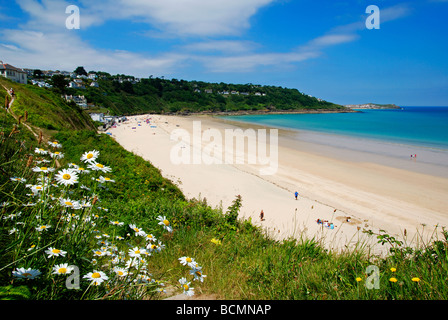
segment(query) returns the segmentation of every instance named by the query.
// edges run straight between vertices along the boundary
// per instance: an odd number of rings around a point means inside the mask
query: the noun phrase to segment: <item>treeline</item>
[[[253,111],[287,111],[303,109],[330,109],[334,110],[343,109],[344,107],[309,96],[296,89],[291,89],[275,86],[265,86],[250,84],[211,83],[199,81],[191,81],[153,77],[138,79],[123,75],[112,76],[106,73],[97,72],[99,87],[90,87],[80,90],[69,89],[74,93],[85,95],[89,103],[108,108],[112,114],[135,114],[147,112],[160,113],[173,113],[216,112]]]

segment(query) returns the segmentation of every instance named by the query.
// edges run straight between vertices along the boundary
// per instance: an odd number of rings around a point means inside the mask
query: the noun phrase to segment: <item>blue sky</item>
[[[0,0],[0,59],[17,67],[73,71],[78,66],[84,66],[86,70],[100,70],[115,74],[120,73],[142,77],[156,76],[170,78],[215,82],[248,83],[296,88],[302,92],[339,104],[378,103],[395,103],[402,106],[417,105],[448,106],[448,23],[446,19],[448,12],[448,0],[425,0],[403,1],[377,0],[366,1],[306,0],[126,0],[87,1],[23,0],[10,1]],[[364,24],[369,15],[366,11],[368,5],[376,5],[380,11],[380,29],[368,30]],[[80,11],[80,29],[66,29],[66,19],[70,16],[65,11],[68,5],[77,5]]]

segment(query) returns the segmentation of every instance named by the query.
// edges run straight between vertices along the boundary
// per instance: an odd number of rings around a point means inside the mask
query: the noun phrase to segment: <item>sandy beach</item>
[[[365,159],[357,154],[333,155],[330,149],[323,146],[317,150],[312,143],[301,141],[288,130],[278,130],[278,167],[273,175],[260,175],[261,163],[250,164],[247,160],[240,164],[211,164],[201,163],[179,164],[173,163],[172,152],[183,144],[181,152],[189,150],[193,159],[195,153],[201,154],[191,138],[189,146],[172,135],[173,131],[182,129],[193,137],[193,121],[200,121],[201,131],[213,129],[225,136],[224,129],[261,129],[254,125],[237,123],[208,116],[178,116],[142,115],[129,117],[128,121],[108,130],[112,137],[126,149],[144,158],[160,169],[163,175],[176,183],[188,198],[205,198],[212,207],[220,206],[225,210],[230,205],[237,195],[241,195],[243,205],[238,218],[251,219],[253,223],[260,226],[272,237],[279,240],[291,237],[315,238],[331,250],[342,250],[360,243],[370,248],[370,253],[385,253],[389,247],[378,244],[375,236],[368,236],[364,231],[370,230],[378,234],[381,229],[410,245],[415,246],[432,237],[441,237],[439,233],[448,223],[448,196],[448,178],[413,170],[399,164],[386,165],[382,162]],[[201,141],[201,148],[211,147],[210,141]],[[260,221],[259,214],[263,209],[265,219]],[[318,218],[326,223],[317,223]],[[299,194],[297,201],[294,192]],[[271,145],[266,150],[273,150]]]

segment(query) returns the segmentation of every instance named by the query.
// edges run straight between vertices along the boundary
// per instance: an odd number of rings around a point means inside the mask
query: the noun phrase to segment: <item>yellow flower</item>
[[[356,280],[358,282],[362,281],[362,278],[361,277],[357,277]]]
[[[396,272],[396,268],[393,267],[391,268],[390,269],[391,272]]]
[[[417,277],[413,277],[411,280],[414,282],[419,282],[420,280],[421,279]]]
[[[211,238],[211,242],[217,245],[221,245],[222,244],[220,240],[218,239],[213,238],[212,240]]]
[[[398,281],[395,277],[393,277],[389,279],[389,281],[394,283]]]

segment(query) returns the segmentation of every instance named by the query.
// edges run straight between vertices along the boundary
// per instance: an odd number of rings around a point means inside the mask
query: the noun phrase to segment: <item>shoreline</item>
[[[231,164],[209,165],[204,164],[176,165],[170,162],[169,153],[177,142],[170,139],[170,133],[175,129],[181,128],[191,133],[193,120],[200,120],[203,129],[213,128],[221,132],[227,128],[258,128],[253,124],[233,123],[207,115],[193,116],[142,115],[130,117],[128,121],[108,131],[126,149],[139,155],[160,169],[163,175],[176,183],[188,198],[205,198],[212,207],[222,207],[224,211],[239,193],[243,198],[239,218],[252,219],[253,223],[262,227],[272,238],[279,239],[305,237],[319,239],[328,249],[339,250],[361,243],[367,245],[373,253],[384,253],[388,247],[376,244],[376,237],[368,237],[363,231],[370,230],[378,234],[382,229],[401,239],[407,233],[406,241],[419,242],[433,234],[435,225],[447,226],[448,218],[443,211],[448,203],[444,198],[448,187],[448,179],[421,174],[370,163],[344,161],[306,150],[306,144],[291,146],[291,133],[287,130],[279,129],[278,159],[279,165],[277,172],[270,176],[260,176],[258,170],[260,166],[247,164]],[[334,229],[324,228],[322,224],[317,224],[316,219],[327,220],[334,225]],[[261,222],[258,216],[261,209],[265,212],[265,220]],[[145,123],[137,123],[151,117],[152,127]],[[300,199],[295,200],[293,194],[297,189]]]

